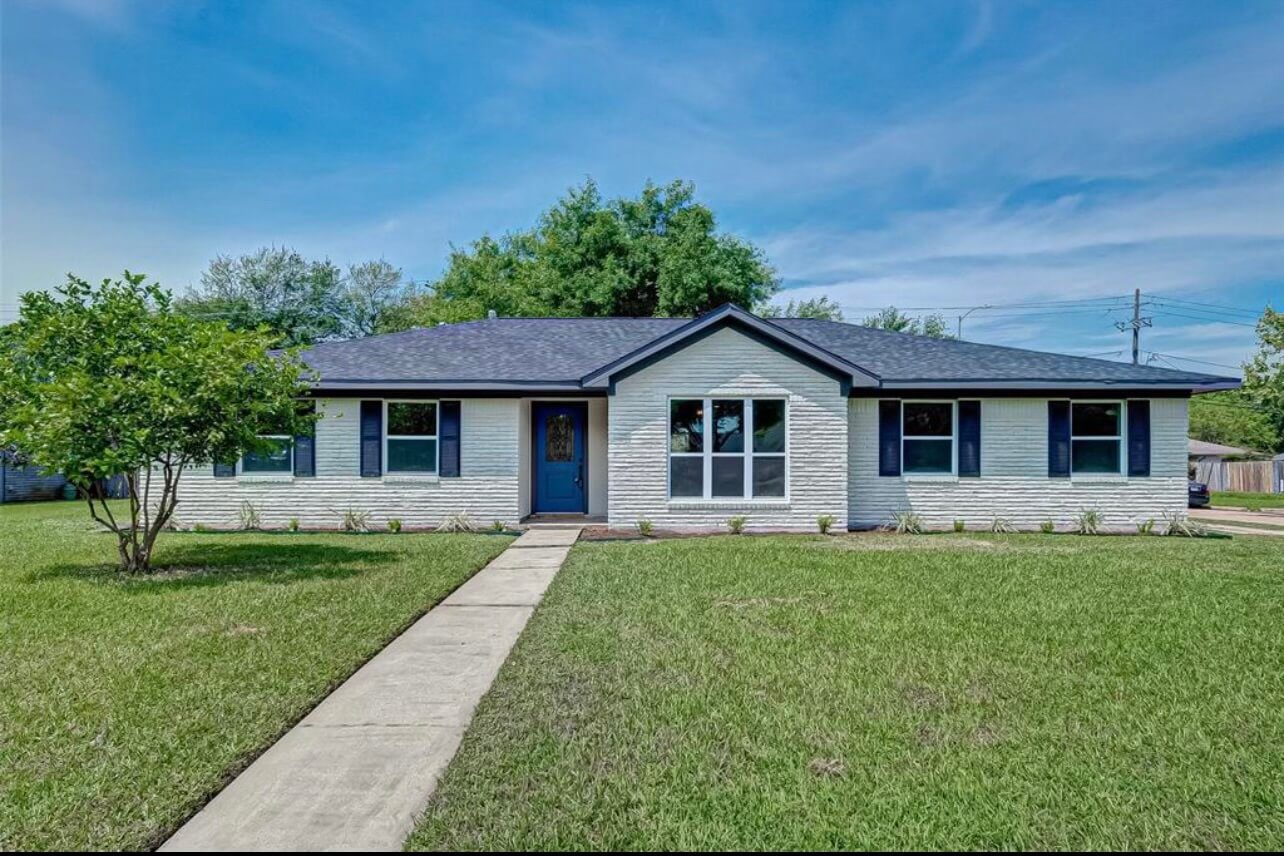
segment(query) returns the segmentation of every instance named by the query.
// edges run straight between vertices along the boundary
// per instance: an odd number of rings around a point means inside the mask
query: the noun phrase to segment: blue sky
[[[212,256],[277,243],[343,263],[384,256],[418,279],[439,273],[450,244],[527,225],[568,186],[591,174],[609,195],[634,194],[646,179],[689,178],[726,228],[763,246],[791,292],[834,296],[854,319],[888,302],[909,307],[1003,305],[971,315],[964,331],[978,341],[1107,355],[1127,346],[1111,301],[1014,307],[1145,292],[1171,298],[1146,307],[1156,324],[1142,335],[1146,351],[1233,365],[1252,349],[1252,315],[1206,305],[1252,310],[1284,304],[1284,3],[1105,3],[960,2],[719,4],[172,3],[119,0],[6,0],[2,8],[0,319],[10,318],[19,291],[56,284],[67,270],[95,280],[130,266],[183,291]]]

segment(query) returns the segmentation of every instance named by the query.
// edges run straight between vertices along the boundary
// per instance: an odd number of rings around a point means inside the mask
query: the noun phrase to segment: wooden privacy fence
[[[1211,491],[1251,492],[1256,493],[1284,493],[1284,461],[1233,461],[1201,460],[1196,462],[1195,480],[1207,483]]]

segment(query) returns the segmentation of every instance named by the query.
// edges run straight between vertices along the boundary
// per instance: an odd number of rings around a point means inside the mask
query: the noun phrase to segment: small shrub
[[[296,517],[289,520],[287,526],[288,531],[293,532],[298,532],[300,528],[300,520]]]
[[[387,526],[390,532],[395,534],[401,532],[402,528],[402,521],[397,518],[388,519]]]
[[[731,534],[739,535],[743,533],[747,520],[745,516],[740,515],[730,518],[727,522],[727,526]]]
[[[816,521],[820,534],[827,535],[832,527],[835,519],[833,515],[823,514],[817,517]]]
[[[1046,519],[1039,524],[1040,531],[1044,534],[1054,534],[1056,528],[1054,523],[1051,519]]]
[[[1155,521],[1153,518],[1149,518],[1144,521],[1137,522],[1136,526],[1138,535],[1151,535],[1155,527]]]
[[[439,525],[437,531],[451,533],[475,532],[477,529],[470,516],[467,512],[460,512],[449,516]]]
[[[965,521],[961,519],[955,519],[953,522],[953,531],[956,533],[961,533],[965,531]]]
[[[1094,535],[1098,534],[1102,523],[1102,516],[1100,512],[1093,509],[1085,509],[1075,516],[1073,523],[1074,530],[1077,534],[1084,535]]]
[[[907,511],[899,511],[892,514],[891,520],[885,528],[901,534],[921,534],[924,530],[924,526],[921,518],[918,514]]]
[[[493,532],[500,533],[505,531],[506,527],[504,522],[500,520],[496,520],[491,523],[491,528]]]
[[[1014,533],[1018,530],[1009,521],[1004,518],[999,517],[995,517],[990,526],[990,532],[1000,534],[1009,534]]]
[[[239,525],[241,530],[257,530],[261,528],[261,514],[258,508],[248,501],[243,501],[240,508],[239,515]]]
[[[342,513],[340,528],[345,532],[355,533],[368,532],[369,526],[370,512],[350,508]]]
[[[1190,520],[1187,516],[1179,514],[1172,514],[1164,513],[1165,522],[1164,535],[1178,537],[1204,537],[1209,534],[1207,527],[1195,521]]]
[[[197,523],[192,527],[192,531],[199,533],[207,533],[213,531],[211,527],[206,524],[202,523]]]
[[[650,537],[653,532],[653,522],[646,518],[641,518],[635,524],[639,534],[645,537]]]

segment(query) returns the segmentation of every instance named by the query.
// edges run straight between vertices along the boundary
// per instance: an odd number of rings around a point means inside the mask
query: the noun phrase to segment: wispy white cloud
[[[421,277],[438,271],[451,244],[526,224],[566,186],[593,174],[609,193],[633,193],[643,179],[693,178],[724,223],[759,241],[790,284],[858,306],[975,303],[1117,294],[1134,288],[1182,294],[1270,279],[1284,269],[1284,171],[1276,155],[1245,165],[1204,158],[1212,148],[1277,128],[1284,111],[1284,10],[1263,6],[1255,21],[1195,27],[1130,63],[1129,38],[1112,36],[1109,17],[1012,35],[1013,7],[984,1],[950,9],[952,30],[931,53],[917,39],[939,27],[941,15],[908,5],[894,11],[827,9],[822,28],[797,39],[797,21],[736,5],[691,16],[591,5],[541,15],[508,7],[482,24],[455,14],[354,15],[334,6],[297,15],[297,27],[277,27],[296,10],[268,7],[254,46],[194,38],[183,48],[190,62],[229,82],[229,89],[263,95],[253,109],[209,126],[241,143],[258,143],[262,122],[288,126],[336,109],[352,118],[351,134],[324,146],[259,145],[251,158],[198,160],[176,152],[148,161],[135,153],[149,129],[100,68],[71,50],[57,56],[57,70],[4,67],[5,96],[77,105],[76,111],[23,110],[24,125],[4,128],[4,226],[0,299],[56,278],[65,267],[96,276],[139,262],[179,288],[194,280],[210,256],[277,241],[344,262],[382,254]],[[130,3],[62,0],[65,15],[107,32],[166,38],[164,16]],[[968,328],[1012,343],[1081,345],[1055,319],[979,317]],[[345,97],[314,83],[312,72],[326,68],[366,83]],[[897,74],[934,63],[950,73],[900,85]],[[380,148],[367,144],[389,122],[399,133]],[[299,52],[298,67],[273,61],[277,48]],[[1208,339],[1209,349],[1242,347]]]
[[[1089,201],[1074,195],[1010,209],[999,200],[984,205],[906,213],[892,218],[884,227],[859,230],[797,229],[769,238],[764,243],[786,277],[850,297],[861,289],[885,297],[947,289],[970,295],[974,301],[1011,300],[1013,288],[1028,297],[1095,296],[1134,287],[1162,290],[1205,288],[1214,283],[1269,274],[1284,264],[1284,171],[1212,174],[1179,186],[1166,186],[1105,201]]]

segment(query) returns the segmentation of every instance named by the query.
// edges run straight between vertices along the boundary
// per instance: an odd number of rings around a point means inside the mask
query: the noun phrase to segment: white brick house
[[[1063,525],[1083,509],[1097,509],[1111,527],[1183,512],[1186,502],[1186,432],[1189,395],[1236,385],[1235,379],[894,333],[833,322],[799,319],[765,320],[730,305],[695,319],[493,319],[316,346],[304,355],[316,375],[313,393],[320,418],[311,437],[278,438],[276,452],[191,471],[183,478],[178,524],[234,527],[248,502],[268,528],[297,519],[304,528],[335,528],[348,510],[368,513],[375,526],[397,517],[408,527],[429,527],[461,511],[477,522],[514,524],[536,515],[574,515],[628,527],[644,519],[661,528],[722,528],[731,516],[745,516],[749,528],[815,530],[818,515],[832,515],[836,529],[877,526],[897,511],[917,511],[929,524],[986,526],[996,517],[1030,528],[1047,519]]]

